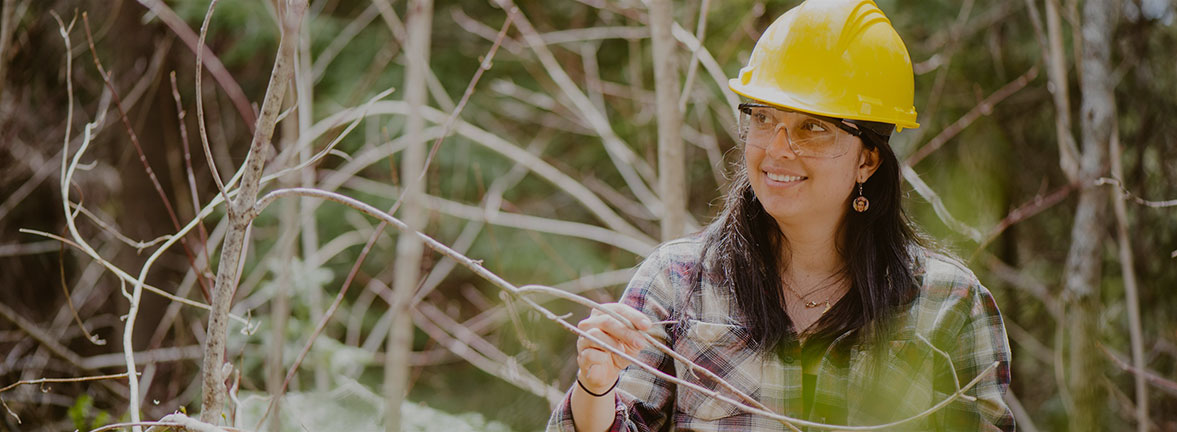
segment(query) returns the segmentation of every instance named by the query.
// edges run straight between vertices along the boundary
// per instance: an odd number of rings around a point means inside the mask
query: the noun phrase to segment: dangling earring
[[[863,183],[858,183],[859,196],[853,200],[852,204],[852,208],[857,212],[862,213],[868,209],[869,205],[869,201],[863,194]]]

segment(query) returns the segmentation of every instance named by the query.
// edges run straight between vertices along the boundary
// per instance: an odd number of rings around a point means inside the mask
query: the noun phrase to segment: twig
[[[120,232],[109,223],[104,221],[81,204],[71,202],[70,205],[76,212],[85,216],[97,225],[103,230],[109,233],[121,242],[135,249],[138,254],[145,249],[166,241],[173,236],[168,235],[164,235],[149,241],[134,240]],[[196,270],[194,261],[190,262],[192,270]]]
[[[73,112],[72,61],[67,53],[67,87],[68,107],[66,133],[63,139],[61,183],[61,194],[63,210],[67,226],[72,236],[84,250],[98,261],[105,263],[109,267],[114,267],[98,256],[88,243],[83,240],[76,227],[73,215],[69,208],[70,201],[69,197],[72,175],[91,140],[91,133],[95,123],[86,123],[83,133],[84,138],[71,163],[67,168],[66,162],[68,158]],[[131,304],[124,336],[124,353],[127,365],[127,372],[129,376],[137,376],[133,359],[133,347],[128,336],[133,329],[133,320],[138,308],[138,296],[141,291],[141,284],[136,284],[135,296],[130,298]],[[129,378],[130,395],[130,411],[132,421],[139,421],[139,406],[137,395],[137,380]],[[59,23],[59,31],[68,48],[69,44],[69,31],[60,18],[54,12],[53,17]],[[136,426],[135,432],[140,432]],[[43,344],[49,345],[45,340]]]
[[[87,340],[96,345],[105,345],[106,341],[90,333],[82,322],[77,310],[74,305],[69,289],[65,274],[65,265],[64,261],[65,243],[59,243],[59,252],[58,257],[59,271],[61,286],[67,305],[78,327],[83,333]]]
[[[1121,355],[1114,353],[1104,345],[1100,344],[1100,348],[1104,352],[1105,356],[1112,360],[1120,368],[1137,376],[1145,378],[1149,383],[1158,388],[1173,396],[1177,396],[1177,382],[1167,378],[1152,370],[1136,368],[1123,359]]]
[[[18,3],[14,1],[5,1],[0,12],[0,95],[3,95],[4,87],[7,83],[8,58],[11,56],[10,45],[12,41],[12,37],[15,33],[15,24],[18,23],[28,6],[28,0]]]
[[[1126,194],[1122,183],[1116,182],[1121,187],[1111,195],[1117,230],[1117,245],[1124,287],[1125,302],[1127,307],[1133,369],[1144,370],[1145,364],[1137,279],[1134,264],[1134,259],[1129,231],[1129,222],[1124,198]],[[1138,431],[1147,432],[1149,420],[1149,408],[1148,389],[1143,374],[1135,374],[1135,400]],[[1112,177],[1123,179],[1122,152],[1119,140],[1118,120],[1113,116],[1113,125],[1108,147]]]
[[[46,391],[44,384],[50,383],[82,382],[121,378],[125,378],[129,375],[125,373],[121,374],[81,377],[57,378],[44,378],[19,381],[4,387],[0,389],[0,393],[13,389],[21,385],[38,384],[42,384],[42,391]],[[2,396],[0,396],[0,405],[4,408],[7,413],[15,418],[18,424],[22,423],[20,418],[4,401]]]
[[[1025,432],[1038,432],[1039,430],[1034,423],[1032,418],[1023,406],[1020,400],[1011,391],[1004,394],[1003,398],[1010,408],[1013,413],[1016,420],[1017,427]]]
[[[951,125],[943,130],[926,144],[906,159],[904,163],[909,166],[914,166],[926,157],[937,150],[944,144],[962,131],[978,118],[984,115],[989,115],[992,111],[993,107],[1011,95],[1019,91],[1038,75],[1038,68],[1036,64],[1020,76],[991,94]]]
[[[190,144],[185,120],[186,115],[178,88],[175,71],[173,70],[169,75],[173,98],[176,106],[178,124],[184,156],[185,168],[193,212],[198,212],[201,206],[193,168],[191,162]],[[202,269],[195,269],[198,280],[203,280],[208,266],[212,261],[208,251],[208,233],[202,221],[198,226],[206,266]],[[206,283],[199,283],[205,300],[210,300],[211,296]]]
[[[691,57],[688,63],[688,68],[678,105],[680,112],[685,112],[693,84],[694,79],[697,72],[700,48],[703,48],[701,43],[691,50]],[[707,22],[707,16],[709,11],[711,0],[702,0],[700,6],[698,19],[696,24],[695,39],[701,42],[704,38]]]
[[[74,366],[85,369],[82,358],[62,344],[54,337],[47,334],[37,326],[22,316],[5,303],[0,302],[0,316],[11,322],[38,342],[52,353]]]
[[[196,33],[170,8],[161,0],[138,0],[140,4],[147,8],[154,14],[180,38],[198,57],[217,83],[226,94],[243,120],[247,128],[252,133],[256,126],[256,114],[244,92],[220,60],[204,42],[204,37],[198,38]],[[197,69],[198,81],[203,69]],[[196,94],[200,95],[200,89],[198,85]]]
[[[1128,190],[1124,185],[1122,181],[1115,177],[1102,177],[1095,180],[1095,185],[1112,185],[1116,186],[1122,196],[1117,199],[1117,201],[1122,201],[1126,199],[1130,199],[1141,205],[1153,208],[1163,208],[1177,206],[1177,199],[1161,201],[1153,201],[1144,199]]]
[[[26,243],[16,243],[0,245],[0,258],[28,255],[35,255],[47,253],[54,251],[57,247],[56,242],[47,240],[45,241]]]
[[[84,382],[111,379],[125,378],[129,376],[126,372],[118,374],[95,376],[78,377],[56,378],[44,378],[28,380],[21,380],[6,386],[0,389],[0,393],[7,391],[22,385],[53,383]]]
[[[995,227],[991,228],[978,245],[969,260],[970,262],[995,239],[1010,227],[1034,216],[1062,202],[1075,188],[1075,184],[1069,183],[1046,195],[1038,195],[1024,204],[1010,211]]]
[[[231,429],[222,428],[213,424],[209,424],[190,418],[182,413],[173,413],[161,419],[160,422],[169,422],[178,424],[182,428],[192,432],[226,432]],[[152,432],[149,428],[148,432]]]
[[[354,114],[354,119],[326,146],[322,150],[292,166],[264,176],[261,182],[266,183],[272,180],[279,178],[293,172],[300,171],[306,168],[311,167],[327,155],[335,151],[335,147],[345,139],[359,124],[366,116],[369,109],[376,103],[394,92],[395,88],[390,87],[374,96],[361,106],[341,111],[337,121],[343,122],[348,115]],[[298,143],[290,148],[301,149],[311,145],[313,139],[304,139],[300,137]],[[285,151],[276,158],[283,159],[285,155]],[[316,134],[315,138],[322,134]]]
[[[1046,285],[1013,267],[994,256],[986,254],[984,261],[989,270],[998,278],[1033,296],[1044,304],[1051,317],[1060,322],[1064,318],[1061,307]]]
[[[223,182],[213,157],[209,142],[204,116],[202,78],[205,47],[205,41],[209,24],[215,7],[219,0],[211,0],[200,30],[199,38],[196,46],[201,47],[196,54],[195,85],[195,94],[197,110],[197,120],[202,146],[210,172],[225,202],[231,203],[226,191],[226,187]],[[158,2],[163,3],[159,0],[152,0]]]
[[[931,89],[928,93],[928,98],[921,108],[925,114],[921,121],[925,124],[931,123],[939,111],[939,104],[943,93],[943,87],[946,83],[950,64],[955,54],[959,50],[960,44],[959,36],[971,13],[975,0],[964,0],[951,27],[948,31],[950,45],[940,53],[936,54],[936,66],[938,70]],[[918,142],[924,133],[924,129],[916,129],[913,142]],[[913,72],[922,72],[920,69]]]
[[[196,344],[182,347],[169,347],[140,351],[135,354],[135,359],[138,364],[146,365],[154,363],[162,363],[200,359],[204,350],[201,345]],[[95,355],[81,359],[82,366],[86,369],[95,370],[123,365],[121,354],[112,353]]]
[[[351,20],[335,37],[332,41],[315,56],[313,65],[310,69],[312,82],[317,83],[321,80],[327,68],[331,63],[350,42],[378,16],[379,10],[374,2],[361,12],[359,16]]]
[[[1080,177],[1080,152],[1072,131],[1071,108],[1069,95],[1070,83],[1067,76],[1068,66],[1061,31],[1057,4],[1055,0],[1045,0],[1048,45],[1042,47],[1043,60],[1047,66],[1049,84],[1048,89],[1052,96],[1056,111],[1055,122],[1059,153],[1060,167],[1070,183],[1077,182]],[[1074,43],[1077,50],[1081,39],[1075,39]],[[1079,62],[1080,57],[1076,56],[1074,61]],[[1030,9],[1036,12],[1036,7]]]
[[[935,214],[951,229],[959,233],[976,242],[980,243],[984,238],[982,234],[976,229],[955,218],[948,210],[943,201],[919,176],[909,165],[904,164],[901,169],[902,175],[919,195],[928,201],[933,207]]]

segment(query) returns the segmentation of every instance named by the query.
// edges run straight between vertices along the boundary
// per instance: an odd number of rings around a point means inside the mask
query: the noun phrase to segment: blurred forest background
[[[300,186],[334,191],[387,211],[410,185],[397,215],[516,285],[546,284],[600,302],[615,300],[637,263],[665,237],[696,231],[716,214],[732,164],[738,161],[733,96],[725,84],[746,60],[761,30],[798,1],[534,0],[312,0],[297,38],[292,34],[293,70],[270,146],[264,146],[264,192]],[[1171,0],[876,0],[907,44],[914,64],[920,128],[898,132],[892,143],[907,166],[908,209],[924,231],[967,260],[999,302],[1013,349],[1013,380],[1009,399],[1022,430],[1177,430],[1177,207],[1177,151],[1177,9]],[[221,0],[210,17],[199,88],[195,49],[209,0],[4,0],[0,36],[0,382],[3,401],[0,429],[18,431],[92,430],[113,423],[157,420],[177,410],[200,412],[208,311],[151,292],[150,287],[203,306],[210,303],[230,221],[202,145],[204,133],[222,182],[245,164],[281,41],[280,0]],[[228,328],[229,408],[221,422],[246,430],[384,430],[388,419],[403,418],[404,430],[539,430],[575,375],[575,336],[470,270],[346,206],[305,197],[277,199],[247,229]],[[125,374],[128,340],[140,375],[134,386],[122,377],[82,382],[40,382],[36,379]],[[575,324],[589,308],[548,296],[530,296]],[[669,42],[654,43],[661,4],[670,14]],[[285,393],[267,425],[257,427],[271,395]],[[63,171],[84,142],[89,145],[65,187]],[[180,238],[173,235],[206,206],[210,213]],[[144,290],[133,283],[147,265]],[[198,125],[198,90],[206,129]],[[77,206],[63,206],[63,187]],[[660,54],[670,67],[655,74]]]

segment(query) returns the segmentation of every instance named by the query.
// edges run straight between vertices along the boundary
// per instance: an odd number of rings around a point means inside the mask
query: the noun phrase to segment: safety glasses
[[[801,113],[804,117],[800,121],[792,122],[792,126],[786,126],[784,120],[788,111],[776,107],[753,103],[743,103],[738,106],[740,113],[739,126],[741,139],[748,145],[765,149],[781,131],[785,132],[787,141],[795,154],[799,156],[818,158],[834,158],[846,154],[853,146],[853,141],[840,139],[838,128],[856,137],[862,136],[862,131],[846,123],[844,119]]]

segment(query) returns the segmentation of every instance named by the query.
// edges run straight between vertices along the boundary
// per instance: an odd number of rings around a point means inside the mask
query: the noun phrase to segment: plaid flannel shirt
[[[885,424],[917,415],[957,392],[952,365],[962,387],[995,362],[999,365],[960,397],[932,414],[887,430],[986,431],[1014,431],[1014,416],[1002,397],[1010,383],[1010,352],[1002,318],[993,297],[968,268],[950,258],[921,249],[916,250],[916,276],[922,287],[916,300],[898,316],[889,345],[882,348],[879,364],[871,345],[840,336],[829,344],[817,367],[813,404],[803,413],[802,368],[798,341],[784,341],[781,355],[759,353],[749,348],[746,332],[739,324],[738,311],[723,280],[701,259],[702,235],[664,243],[643,262],[620,300],[646,314],[655,322],[677,319],[688,319],[686,332],[675,333],[670,325],[655,325],[650,333],[672,349],[711,371],[777,413],[821,423],[860,426]],[[632,364],[622,372],[615,396],[616,417],[609,431],[787,431],[779,421],[739,410],[735,406],[688,388],[681,388]],[[717,384],[650,346],[640,352],[637,359],[666,373],[737,399]],[[575,431],[569,390],[548,421],[547,431]],[[683,310],[675,310],[697,273],[699,265],[704,265],[702,287]]]

